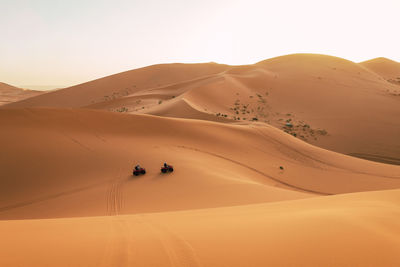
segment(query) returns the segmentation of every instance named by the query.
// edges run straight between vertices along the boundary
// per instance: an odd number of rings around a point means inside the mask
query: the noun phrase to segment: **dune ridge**
[[[150,66],[120,73],[112,75],[74,86],[61,89],[54,91],[40,97],[36,97],[10,104],[9,107],[32,107],[37,106],[60,107],[81,107],[101,102],[112,100],[129,95],[143,89],[156,87],[175,83],[178,81],[194,79],[220,72],[228,67],[227,65],[222,65],[214,63],[188,64],[174,63],[176,64],[163,64]]]

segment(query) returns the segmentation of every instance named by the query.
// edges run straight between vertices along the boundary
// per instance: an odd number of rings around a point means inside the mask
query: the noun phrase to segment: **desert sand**
[[[101,217],[7,221],[0,221],[0,232],[3,240],[1,247],[2,255],[0,262],[1,266],[394,266],[400,264],[399,198],[399,190],[358,193],[289,201],[210,209]]]
[[[324,55],[297,54],[274,58],[247,66],[230,66],[213,63],[155,65],[110,76],[93,81],[3,105],[0,109],[0,237],[0,266],[400,266],[400,120],[400,86],[394,81],[399,63],[382,58],[359,63]],[[146,168],[147,174],[136,177],[132,176],[132,168],[137,163]],[[162,162],[173,164],[174,173],[160,174]]]

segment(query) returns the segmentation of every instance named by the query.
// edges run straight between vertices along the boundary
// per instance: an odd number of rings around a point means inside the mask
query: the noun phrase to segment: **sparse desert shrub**
[[[124,107],[122,107],[116,110],[118,112],[128,112],[128,108]]]
[[[162,100],[160,100],[159,99],[158,104],[162,104]]]

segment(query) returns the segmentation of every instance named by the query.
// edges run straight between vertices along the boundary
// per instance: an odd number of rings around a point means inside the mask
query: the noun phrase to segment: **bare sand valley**
[[[85,83],[44,93],[27,91],[5,84],[0,85],[0,266],[394,266],[400,265],[400,63],[383,58],[357,63],[331,56],[308,54],[295,54],[269,59],[252,65],[232,66],[213,63],[191,64],[160,64],[116,74]],[[137,163],[146,168],[147,174],[135,177],[131,169]],[[160,168],[164,161],[174,165],[174,172],[162,175]]]

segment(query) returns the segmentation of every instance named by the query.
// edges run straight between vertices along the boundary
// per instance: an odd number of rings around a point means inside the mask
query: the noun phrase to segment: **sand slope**
[[[400,144],[397,140],[400,135],[400,125],[398,121],[400,114],[400,87],[392,81],[388,81],[388,77],[396,78],[399,63],[384,59],[378,59],[358,64],[344,59],[324,55],[304,54],[295,54],[269,59],[249,66],[228,66],[211,63],[205,64],[175,64],[157,65],[118,74],[7,105],[7,107],[24,107],[41,106],[64,107],[83,107],[120,112],[139,113],[181,118],[187,118],[226,122],[238,121],[247,122],[254,120],[270,124],[311,144],[334,151],[384,163],[400,164]],[[290,123],[293,127],[286,127],[285,123]]]
[[[0,82],[0,106],[14,102],[16,102],[24,99],[38,95],[43,94],[44,92],[32,90],[18,88],[8,84]]]
[[[70,219],[0,221],[0,233],[4,242],[0,242],[0,266],[308,266],[400,266],[400,224],[398,219],[400,215],[400,205],[399,190],[388,191],[360,193],[275,203],[178,212]]]
[[[65,107],[81,107],[101,102],[105,102],[129,95],[140,90],[163,86],[180,81],[188,80],[221,72],[229,66],[214,63],[194,64],[176,64],[164,64],[156,65],[124,72],[116,74],[92,81],[74,86],[53,91],[45,95],[16,103],[9,106],[12,107],[32,107],[36,106]]]
[[[242,125],[233,125],[194,120],[162,118],[144,115],[134,115],[77,109],[0,109],[0,121],[2,128],[0,135],[1,152],[0,167],[2,171],[0,191],[0,218],[42,218],[105,215],[134,213],[228,206],[284,200],[351,192],[396,188],[400,188],[400,167],[374,163],[346,156],[311,146],[266,124]],[[131,174],[132,166],[138,162],[149,170],[145,177],[133,178]],[[165,160],[177,167],[173,175],[161,175],[159,169]]]

